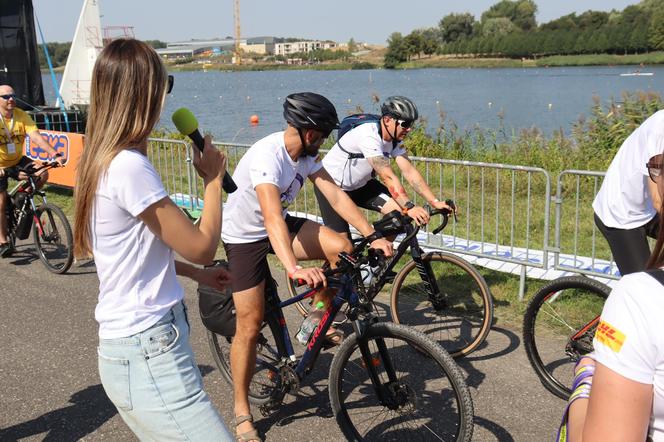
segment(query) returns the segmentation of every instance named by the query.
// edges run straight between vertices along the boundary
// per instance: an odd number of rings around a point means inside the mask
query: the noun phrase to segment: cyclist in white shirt
[[[575,390],[572,395],[565,430],[559,440],[580,441],[664,441],[664,328],[662,320],[664,313],[664,232],[660,230],[655,248],[647,264],[648,271],[633,273],[623,277],[612,291],[603,309],[595,336],[593,354],[582,359],[576,370]],[[661,177],[664,169],[662,165],[653,180],[659,196],[664,195],[664,181]]]
[[[593,203],[596,225],[608,241],[614,259],[622,275],[643,270],[650,254],[648,237],[656,238],[660,218],[657,213],[661,206],[661,200],[655,184],[648,178],[650,173],[658,173],[662,162],[662,154],[664,150],[664,111],[658,111],[639,126],[624,142],[616,154],[607,171],[601,187]]]
[[[385,214],[395,210],[406,210],[413,219],[420,224],[426,224],[429,219],[428,213],[423,207],[417,206],[410,200],[399,178],[392,169],[391,162],[392,158],[400,169],[403,176],[417,193],[421,195],[433,208],[440,209],[444,208],[451,209],[445,202],[438,199],[419,172],[410,161],[401,143],[408,133],[419,116],[416,106],[410,99],[400,96],[391,96],[381,106],[381,118],[373,124],[369,122],[357,125],[341,136],[323,160],[323,166],[334,180],[350,197],[357,206]],[[348,224],[319,191],[315,191],[325,225],[338,232],[349,234]],[[376,174],[381,179],[382,183],[375,178]]]
[[[261,440],[254,427],[248,400],[248,389],[256,359],[256,344],[263,318],[265,290],[275,290],[267,260],[268,253],[275,253],[291,278],[304,280],[311,287],[326,283],[321,268],[304,268],[298,265],[299,260],[325,259],[334,266],[341,251],[349,252],[352,248],[350,242],[324,226],[310,220],[289,215],[287,210],[308,178],[333,205],[346,220],[366,236],[375,232],[357,207],[333,181],[318,161],[318,151],[323,142],[338,125],[337,113],[332,103],[321,95],[308,92],[288,95],[284,103],[284,117],[288,125],[285,131],[274,133],[256,142],[243,156],[232,175],[238,187],[237,191],[229,195],[224,213],[222,236],[232,278],[233,298],[236,311],[236,330],[231,349],[231,368],[233,377],[237,437],[243,440]],[[383,250],[388,256],[392,254],[391,243],[382,238],[373,242],[370,246]],[[328,335],[334,344],[339,342],[339,337],[333,329]],[[314,300],[314,306],[319,301],[330,301],[322,298]]]

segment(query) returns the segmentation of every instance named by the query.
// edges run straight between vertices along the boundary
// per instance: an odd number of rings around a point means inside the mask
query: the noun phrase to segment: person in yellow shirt
[[[16,179],[25,179],[22,173],[19,174],[18,168],[25,168],[34,162],[23,154],[23,146],[26,135],[58,162],[63,165],[65,160],[49,144],[41,135],[36,125],[30,116],[20,109],[16,108],[16,98],[13,88],[8,85],[0,85],[0,257],[7,257],[12,251],[7,239],[7,220],[5,214],[8,196],[7,191],[9,177]],[[45,170],[39,176],[39,188],[47,181],[48,175]]]

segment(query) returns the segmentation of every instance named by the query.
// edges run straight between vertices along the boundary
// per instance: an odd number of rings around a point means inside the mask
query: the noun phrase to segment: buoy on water
[[[250,124],[253,126],[255,126],[259,124],[259,119],[258,115],[254,115],[256,114],[252,115],[251,114],[250,120]]]
[[[549,103],[548,105],[548,109],[551,110],[553,106],[552,103]]]

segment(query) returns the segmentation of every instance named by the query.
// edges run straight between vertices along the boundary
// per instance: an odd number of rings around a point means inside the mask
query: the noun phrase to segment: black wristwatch
[[[415,207],[415,204],[411,201],[407,201],[404,205],[404,207],[408,210],[409,210]]]

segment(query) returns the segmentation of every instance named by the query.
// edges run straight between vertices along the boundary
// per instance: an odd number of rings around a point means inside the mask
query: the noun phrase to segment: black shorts
[[[358,207],[378,212],[380,212],[385,204],[391,199],[388,189],[381,183],[375,179],[370,179],[363,187],[353,190],[345,192]],[[315,187],[314,191],[317,199],[324,225],[339,233],[347,233],[350,237],[350,231],[348,223],[338,214],[319,190]]]
[[[8,178],[12,178],[18,180],[19,169],[24,169],[29,165],[34,163],[34,161],[26,156],[22,156],[19,161],[16,165],[10,167],[4,168],[4,175],[0,179],[0,192],[5,192],[8,188]]]
[[[268,253],[274,253],[268,237],[261,240],[249,243],[235,243],[237,244],[224,243],[230,273],[232,277],[232,292],[237,292],[249,289],[258,285],[262,282],[271,278],[271,275],[267,259]],[[285,221],[290,234],[297,234],[308,219],[287,215]]]

